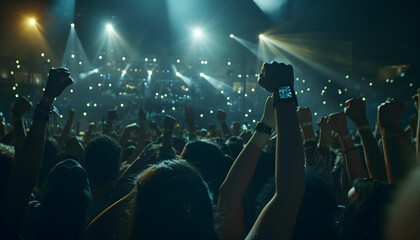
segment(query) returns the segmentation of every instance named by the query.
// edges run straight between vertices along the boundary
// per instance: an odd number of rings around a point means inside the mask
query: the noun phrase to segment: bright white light
[[[259,38],[262,39],[266,37],[262,34],[259,34]]]
[[[180,59],[177,59],[177,63],[180,63]]]
[[[231,64],[230,60],[227,64],[228,65],[230,66]]]
[[[71,54],[71,58],[75,58],[75,54]]]
[[[29,24],[34,25],[35,25],[36,21],[34,18],[30,18],[29,20]]]
[[[193,33],[194,37],[198,39],[198,38],[202,38],[203,37],[203,33],[201,29],[197,28],[193,30]]]
[[[72,28],[76,27],[75,26],[74,22],[73,24],[72,22],[70,26],[72,27],[70,28]]]
[[[98,58],[101,60],[102,60],[103,56],[102,58],[101,54]]]
[[[156,58],[153,58],[153,62],[156,62]]]
[[[145,62],[148,62],[148,58],[145,58]]]
[[[125,75],[127,71],[126,70],[122,70],[122,75]]]
[[[124,57],[122,57],[122,60],[125,61],[127,59]]]
[[[233,38],[234,36],[234,34],[230,34],[230,38]]]
[[[148,75],[152,75],[153,71],[152,73],[152,70],[147,70]]]
[[[200,73],[200,77],[204,77],[206,75],[204,73]]]
[[[178,76],[178,77],[182,75],[178,72],[176,72],[176,76]]]
[[[94,72],[97,73],[100,71],[96,68],[95,70],[94,68]]]
[[[108,32],[112,32],[114,29],[112,25],[113,24],[108,24],[106,25],[106,29]]]

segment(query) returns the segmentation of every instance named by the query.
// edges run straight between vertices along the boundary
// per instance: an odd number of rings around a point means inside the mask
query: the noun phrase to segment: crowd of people
[[[320,117],[314,127],[311,109],[299,105],[294,89],[295,80],[292,66],[281,63],[264,63],[258,79],[259,85],[268,92],[262,117],[252,131],[241,128],[241,119],[231,123],[226,122],[228,112],[217,110],[218,125],[198,126],[194,120],[194,109],[187,105],[183,111],[183,120],[166,115],[161,126],[150,120],[142,107],[137,110],[137,120],[122,128],[115,127],[120,115],[116,110],[110,110],[106,120],[91,122],[85,131],[74,120],[75,111],[70,109],[66,125],[60,126],[47,124],[55,110],[53,103],[73,81],[67,68],[51,68],[41,100],[33,104],[22,96],[16,99],[11,113],[12,119],[0,118],[0,239],[222,239],[420,239],[420,230],[417,225],[420,214],[420,168],[416,168],[420,154],[418,116],[411,117],[406,128],[400,122],[405,107],[397,98],[388,99],[378,107],[376,124],[368,121],[365,101],[360,98],[346,100],[344,111]],[[30,126],[26,126],[23,115],[35,108]],[[419,109],[419,91],[413,98],[414,106]],[[348,118],[358,130],[353,132],[348,129]]]

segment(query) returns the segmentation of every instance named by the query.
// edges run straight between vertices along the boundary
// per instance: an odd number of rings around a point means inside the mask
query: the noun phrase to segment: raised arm
[[[226,114],[223,110],[219,109],[217,113],[217,118],[221,126],[222,131],[223,139],[227,140],[232,134],[226,122]]]
[[[50,70],[44,94],[36,107],[30,132],[26,138],[20,154],[13,167],[9,183],[1,208],[1,216],[8,226],[11,231],[18,232],[21,226],[30,195],[34,186],[35,186],[43,155],[46,127],[53,108],[52,104],[55,98],[59,96],[65,88],[73,82],[69,75],[69,70],[62,68]]]
[[[416,109],[417,109],[417,121],[416,138],[416,147],[417,163],[420,159],[420,100],[419,102],[420,89],[417,90],[417,95],[414,97]]]
[[[187,123],[189,136],[189,140],[193,140],[196,138],[196,134],[195,131],[196,131],[194,123],[194,112],[192,107],[185,106],[185,122]]]
[[[328,121],[331,127],[339,136],[340,141],[342,148],[342,152],[346,163],[348,175],[351,182],[357,178],[363,178],[368,177],[368,173],[366,171],[363,163],[359,153],[359,149],[354,146],[354,142],[349,131],[347,127],[346,115],[342,112],[330,114]]]
[[[231,240],[238,239],[242,239],[245,237],[244,226],[244,217],[243,212],[242,199],[249,184],[252,178],[257,164],[263,149],[269,140],[271,132],[275,126],[274,111],[272,104],[272,99],[270,96],[266,101],[263,116],[257,126],[257,131],[255,131],[250,140],[238,156],[225,179],[219,190],[219,196],[217,210],[218,227],[221,239],[227,239]]]
[[[70,131],[72,126],[75,113],[75,111],[73,108],[69,108],[68,111],[69,117],[65,125],[60,137],[58,141],[61,146],[65,144],[68,138],[68,135]]]
[[[347,100],[345,104],[346,104],[345,113],[348,118],[352,120],[358,130],[361,139],[363,144],[364,154],[367,167],[370,177],[374,179],[380,180],[387,181],[387,177],[385,165],[385,161],[382,153],[378,146],[377,142],[374,138],[372,131],[366,116],[366,111],[365,102],[360,98],[352,98],[354,99]]]
[[[411,164],[409,155],[411,150],[408,147],[409,141],[404,132],[400,120],[402,114],[405,106],[397,99],[391,99],[381,104],[378,108],[378,124],[382,134],[382,138],[388,181],[395,183],[401,182],[411,168]]]
[[[15,103],[14,103],[12,111],[13,127],[14,131],[13,132],[13,144],[15,148],[15,159],[17,159],[18,158],[24,143],[26,136],[26,132],[22,117],[25,112],[29,112],[30,111],[32,107],[32,103],[28,101],[25,97],[19,97]]]
[[[277,139],[275,177],[276,191],[273,197],[260,214],[246,239],[290,239],[293,232],[295,223],[305,189],[304,156],[303,148],[296,111],[297,102],[293,87],[294,83],[293,70],[291,66],[274,62],[271,64],[264,64],[259,80],[259,84],[267,90],[273,93],[273,104],[275,112]]]

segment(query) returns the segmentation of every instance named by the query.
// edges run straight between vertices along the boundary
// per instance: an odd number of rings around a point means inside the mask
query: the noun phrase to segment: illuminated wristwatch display
[[[281,103],[285,103],[296,102],[297,104],[297,101],[294,89],[290,86],[280,86],[277,91],[274,95],[273,104],[274,106]]]

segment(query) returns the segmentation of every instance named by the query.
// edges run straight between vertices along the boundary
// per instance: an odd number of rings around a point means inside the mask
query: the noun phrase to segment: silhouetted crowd
[[[346,101],[344,111],[320,117],[314,127],[311,109],[299,105],[294,89],[293,67],[282,63],[264,63],[258,79],[259,85],[268,92],[263,114],[252,130],[242,128],[241,118],[229,123],[225,120],[228,113],[220,109],[217,113],[218,124],[198,127],[194,120],[194,109],[187,105],[183,110],[184,119],[179,119],[166,115],[161,126],[148,119],[148,113],[141,107],[136,110],[137,121],[122,128],[116,125],[122,115],[115,110],[110,110],[106,119],[90,123],[87,129],[80,129],[80,125],[74,121],[75,110],[70,108],[66,125],[48,124],[55,111],[54,102],[73,81],[67,68],[50,69],[44,93],[38,103],[32,103],[24,97],[17,98],[13,105],[11,119],[0,118],[0,239],[214,239],[420,239],[420,168],[416,168],[420,157],[419,132],[420,119],[412,115],[406,128],[400,122],[405,107],[399,99],[391,98],[378,106],[376,123],[368,122],[365,100],[353,98]],[[29,124],[24,120],[23,115],[33,110],[34,115]],[[347,118],[353,123],[358,131],[353,132],[348,129]],[[413,97],[415,107],[420,107],[418,90]]]

